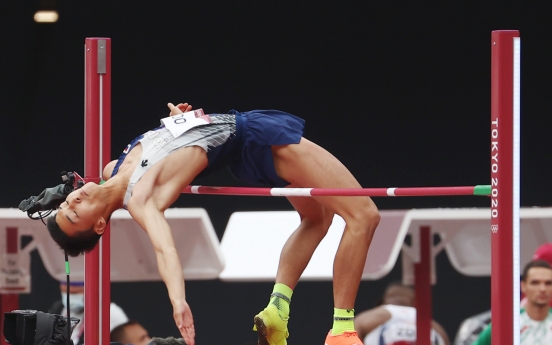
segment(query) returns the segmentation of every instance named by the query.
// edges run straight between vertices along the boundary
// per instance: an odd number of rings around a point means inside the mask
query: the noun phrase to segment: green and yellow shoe
[[[257,331],[258,335],[258,345],[287,345],[287,341],[286,338],[290,336],[287,327],[288,319],[282,319],[279,315],[278,310],[275,306],[271,304],[254,317],[254,325],[253,330]]]

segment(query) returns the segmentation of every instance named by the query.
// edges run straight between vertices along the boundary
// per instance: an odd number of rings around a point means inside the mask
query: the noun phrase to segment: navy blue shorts
[[[233,110],[229,113],[236,115],[236,136],[241,139],[241,154],[229,165],[232,175],[238,179],[248,184],[259,186],[283,187],[290,184],[278,176],[275,170],[271,148],[272,145],[298,144],[302,138],[305,121],[297,116],[278,110],[256,110],[245,112],[240,112]]]

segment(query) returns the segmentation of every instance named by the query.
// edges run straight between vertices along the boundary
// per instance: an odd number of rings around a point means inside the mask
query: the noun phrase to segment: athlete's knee
[[[321,213],[319,222],[322,229],[325,229],[326,234],[333,221],[334,216],[335,214],[329,210],[325,208],[324,209]]]
[[[345,219],[346,222],[349,229],[354,232],[363,233],[371,237],[374,233],[380,221],[381,216],[376,206],[375,205],[372,205],[360,208],[359,208],[350,213]]]
[[[334,213],[325,208],[321,208],[319,212],[308,214],[310,215],[301,215],[301,221],[305,226],[305,228],[313,230],[319,233],[322,238],[327,234],[328,230],[332,223],[334,215]]]

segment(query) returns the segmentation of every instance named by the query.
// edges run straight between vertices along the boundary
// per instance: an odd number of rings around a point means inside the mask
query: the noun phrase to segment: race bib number
[[[190,111],[161,119],[161,124],[165,126],[171,133],[175,138],[178,137],[192,128],[204,125],[211,123],[211,120],[209,116],[204,114],[203,109],[198,109],[196,110]]]
[[[384,340],[385,340],[385,344],[415,344],[416,340],[416,326],[408,324],[393,324],[384,330],[382,335]]]

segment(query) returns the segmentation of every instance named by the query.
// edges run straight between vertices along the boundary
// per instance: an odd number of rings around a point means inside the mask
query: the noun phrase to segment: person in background
[[[71,317],[75,317],[81,320],[75,327],[72,333],[72,339],[75,345],[80,345],[84,343],[84,282],[71,282],[68,290],[66,282],[60,282],[60,287],[61,299],[54,302],[47,312],[64,316],[68,315],[66,307],[67,301],[67,295],[69,292],[70,313]],[[128,321],[128,318],[124,311],[119,306],[112,302],[110,305],[110,331],[119,325]]]
[[[527,299],[526,306],[520,310],[520,345],[527,345],[552,344],[552,309],[549,305],[552,299],[552,267],[547,261],[541,260],[528,262],[523,271],[521,285],[521,289]],[[479,336],[473,345],[491,345],[492,322]]]
[[[461,324],[457,332],[456,339],[455,337],[454,345],[471,345],[478,337],[485,328],[490,324],[491,320],[491,310],[489,310],[476,315],[475,315],[464,320]]]
[[[134,320],[130,320],[125,323],[119,325],[112,330],[110,334],[110,342],[116,342],[124,344],[143,345],[148,345],[152,339],[149,335],[148,332],[141,324]]]
[[[481,332],[488,326],[491,321],[491,310],[486,311],[470,317],[464,320],[460,325],[455,338],[454,345],[471,345],[478,337]],[[552,266],[552,243],[545,243],[538,247],[535,251],[532,258],[533,261],[539,260],[543,260],[547,262]],[[520,304],[521,307],[525,307],[527,300],[522,292],[522,298]],[[552,307],[552,300],[549,305]]]
[[[539,260],[543,260],[547,262],[552,266],[552,243],[545,243],[537,248],[532,258],[533,261]],[[522,299],[520,303],[520,307],[525,307],[527,303],[527,298],[522,293]],[[552,308],[552,301],[551,299],[550,305]]]
[[[355,327],[360,338],[364,340],[364,345],[412,345],[416,344],[416,322],[415,295],[413,289],[409,286],[394,282],[387,287],[382,298],[380,306],[363,312],[358,315],[355,320]],[[450,343],[448,336],[443,327],[436,322],[432,320],[431,345],[449,345]]]

